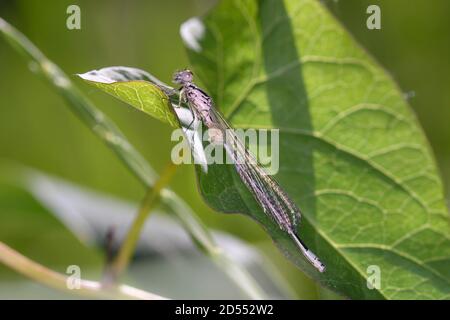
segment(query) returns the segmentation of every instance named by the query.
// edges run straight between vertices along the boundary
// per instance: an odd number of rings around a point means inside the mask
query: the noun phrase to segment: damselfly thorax
[[[226,137],[226,128],[219,127],[219,121],[213,111],[213,106],[212,99],[205,92],[195,85],[190,83],[184,86],[182,90],[186,100],[193,111],[197,117],[199,117],[206,127],[209,129],[208,132],[211,142],[217,144],[223,144]]]

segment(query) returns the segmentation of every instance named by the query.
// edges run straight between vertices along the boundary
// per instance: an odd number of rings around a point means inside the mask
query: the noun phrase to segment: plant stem
[[[124,241],[121,246],[118,253],[109,270],[109,275],[115,282],[126,269],[134,252],[142,229],[151,211],[158,203],[160,199],[160,192],[168,183],[176,170],[176,166],[170,161],[153,188],[148,189],[140,207],[136,217],[127,234]]]
[[[65,99],[73,112],[101,139],[109,146],[130,170],[147,188],[152,188],[157,175],[142,156],[127,140],[111,120],[94,106],[72,83],[62,70],[56,65],[45,57],[31,41],[0,17],[0,32],[11,45],[15,49],[27,59],[31,60],[30,66],[31,70],[43,76]],[[238,287],[252,299],[263,299],[265,295],[262,289],[248,272],[231,258],[227,256],[215,242],[210,233],[188,205],[177,195],[168,188],[161,190],[160,195],[163,203],[170,211],[176,215],[197,246],[208,254],[224,272],[228,274]],[[239,270],[240,277],[235,277],[236,270]]]
[[[25,276],[30,278],[47,286],[73,294],[79,295],[85,297],[103,299],[136,299],[155,300],[166,299],[166,298],[132,287],[125,285],[121,285],[105,288],[98,282],[80,279],[78,289],[69,289],[68,285],[69,277],[49,269],[33,261],[14,250],[0,241],[0,262]]]

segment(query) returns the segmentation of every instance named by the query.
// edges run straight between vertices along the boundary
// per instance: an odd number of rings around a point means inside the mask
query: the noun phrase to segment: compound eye
[[[189,82],[192,81],[193,77],[193,76],[192,72],[188,71],[184,74],[184,80],[189,81]]]

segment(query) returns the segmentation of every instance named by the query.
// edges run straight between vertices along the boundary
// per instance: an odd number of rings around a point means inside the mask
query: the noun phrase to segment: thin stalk
[[[127,140],[110,119],[95,107],[95,105],[82,94],[59,67],[45,57],[41,51],[27,38],[4,20],[0,17],[0,32],[11,45],[22,55],[30,61],[30,67],[32,71],[42,76],[61,94],[73,111],[80,119],[87,126],[110,147],[129,169],[147,188],[152,188],[158,176],[142,156]],[[161,203],[179,218],[182,224],[195,243],[217,262],[218,267],[228,274],[231,278],[243,292],[253,299],[261,299],[266,297],[263,291],[251,275],[241,266],[223,252],[213,239],[209,231],[196,216],[190,207],[177,195],[169,189],[161,189]],[[243,276],[235,277],[235,270]]]
[[[80,279],[78,288],[70,289],[68,283],[73,280],[64,275],[49,269],[44,266],[33,261],[19,253],[2,242],[0,242],[0,262],[23,275],[47,286],[63,291],[85,297],[101,299],[135,299],[154,300],[167,299],[158,295],[151,293],[126,285],[121,285],[105,288],[98,282]]]
[[[159,203],[161,191],[169,182],[176,170],[176,165],[170,162],[165,169],[156,183],[153,188],[148,189],[136,216],[120,248],[118,253],[111,266],[108,273],[111,280],[116,281],[126,269],[134,252],[142,229],[146,220],[153,209]]]

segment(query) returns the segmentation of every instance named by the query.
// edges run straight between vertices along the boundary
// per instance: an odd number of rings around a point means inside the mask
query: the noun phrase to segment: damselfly
[[[258,162],[242,141],[233,132],[231,127],[220,113],[215,108],[211,97],[193,83],[193,73],[188,70],[183,70],[176,73],[173,78],[173,82],[181,85],[179,100],[179,105],[186,101],[191,110],[195,119],[200,119],[203,123],[210,131],[210,137],[212,142],[222,144],[228,154],[232,156],[235,168],[240,177],[264,211],[277,225],[293,239],[298,247],[309,262],[321,272],[325,272],[325,266],[318,258],[303,242],[297,234],[296,228],[301,219],[301,213],[299,209],[286,193],[279,185],[265,170]]]

